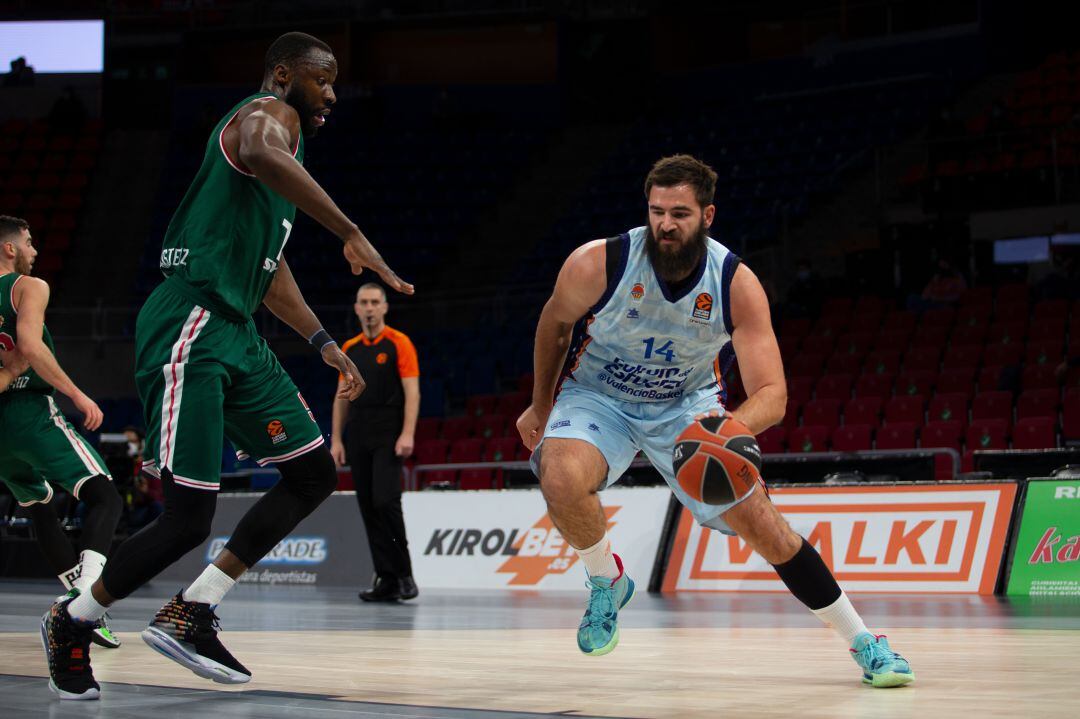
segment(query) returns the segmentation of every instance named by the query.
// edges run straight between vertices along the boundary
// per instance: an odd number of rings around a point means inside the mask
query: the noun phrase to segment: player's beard
[[[302,134],[306,137],[312,137],[316,135],[318,128],[314,123],[313,118],[316,113],[316,108],[305,100],[299,85],[293,85],[286,94],[284,100],[288,104],[296,110],[300,118]]]
[[[658,276],[666,282],[677,282],[687,277],[699,264],[706,250],[707,231],[703,220],[688,239],[676,248],[668,250],[661,247],[649,224],[646,228],[646,246],[647,254]]]
[[[14,264],[14,268],[16,272],[22,275],[30,275],[32,271],[32,261],[26,253],[17,250]]]

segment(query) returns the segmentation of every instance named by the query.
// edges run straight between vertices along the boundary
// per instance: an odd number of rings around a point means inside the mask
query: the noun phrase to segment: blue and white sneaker
[[[586,611],[579,626],[577,637],[579,649],[587,655],[598,656],[608,654],[618,645],[619,635],[617,621],[619,610],[629,602],[635,592],[635,583],[626,573],[619,555],[613,555],[619,570],[619,575],[615,580],[605,577],[590,577],[587,585],[591,592]]]
[[[902,686],[913,681],[915,676],[907,660],[892,650],[885,636],[863,633],[856,637],[850,650],[853,658],[863,671],[863,683],[870,684],[876,688],[884,688]]]

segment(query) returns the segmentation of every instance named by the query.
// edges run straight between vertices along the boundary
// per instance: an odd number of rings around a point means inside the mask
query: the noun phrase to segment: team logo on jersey
[[[276,445],[288,439],[283,423],[279,420],[276,419],[269,422],[266,428],[267,432],[271,439],[272,444]]]
[[[376,363],[380,365],[386,364],[388,360],[388,354],[384,352],[380,352],[376,357]]]
[[[639,282],[634,284],[630,291],[632,299],[636,301],[640,301],[644,297],[645,291],[643,284]]]
[[[713,299],[711,295],[703,292],[696,297],[692,314],[694,318],[705,320],[710,319],[713,306]]]

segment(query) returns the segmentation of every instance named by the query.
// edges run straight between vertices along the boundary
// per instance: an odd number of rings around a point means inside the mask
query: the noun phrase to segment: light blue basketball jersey
[[[731,342],[730,283],[741,259],[713,238],[707,239],[707,256],[681,293],[673,296],[671,289],[657,276],[646,252],[646,227],[639,227],[607,241],[607,289],[599,301],[577,324],[562,378],[622,401],[643,402],[665,402],[713,390],[726,405],[726,391],[721,378],[735,358]]]

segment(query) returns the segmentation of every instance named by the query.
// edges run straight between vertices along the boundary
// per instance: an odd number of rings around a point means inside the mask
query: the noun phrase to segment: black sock
[[[841,596],[841,590],[831,572],[817,551],[804,538],[801,547],[792,559],[778,565],[773,565],[777,573],[794,596],[812,610],[822,609],[834,603]]]

